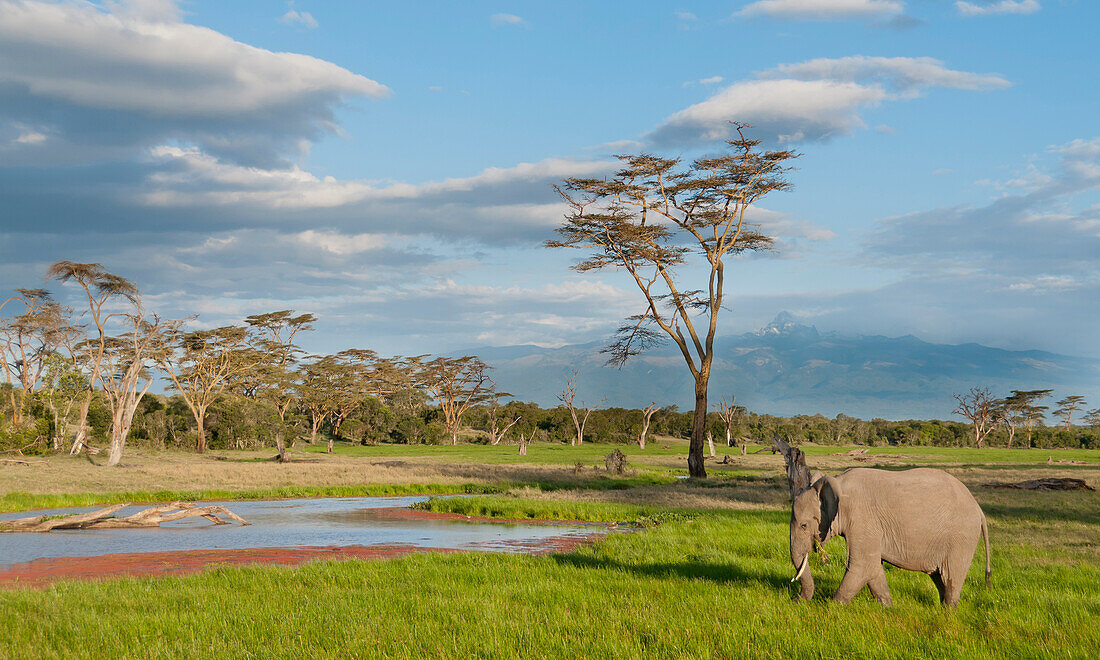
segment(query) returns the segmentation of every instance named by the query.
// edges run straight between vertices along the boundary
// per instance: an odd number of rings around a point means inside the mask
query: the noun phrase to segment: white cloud
[[[965,17],[971,17],[1001,14],[1030,14],[1040,10],[1042,5],[1036,0],[1001,0],[982,5],[962,0],[955,1],[955,6],[959,14]]]
[[[291,9],[278,19],[279,22],[288,25],[300,25],[308,29],[316,29],[319,25],[315,18],[308,12],[301,12]]]
[[[613,164],[606,161],[578,161],[569,159],[551,158],[535,163],[523,163],[507,168],[489,167],[476,175],[420,184],[396,183],[382,184],[366,181],[337,179],[333,177],[320,178],[296,166],[283,169],[267,169],[224,163],[196,148],[161,146],[150,151],[153,157],[169,167],[149,175],[148,180],[158,190],[142,194],[141,199],[148,204],[162,206],[225,205],[253,205],[269,208],[318,208],[344,206],[367,200],[378,201],[411,200],[454,193],[463,193],[521,182],[557,181],[565,177],[594,175],[606,172]]]
[[[45,134],[34,130],[22,133],[14,139],[14,142],[18,144],[26,144],[30,145],[39,144],[46,141],[49,137]]]
[[[336,130],[332,108],[354,97],[382,98],[391,92],[385,85],[326,61],[301,54],[274,52],[242,43],[211,29],[179,22],[174,2],[135,2],[107,5],[105,9],[89,3],[0,0],[0,104],[15,122],[42,123],[58,138],[50,143],[79,155],[83,149],[103,158],[117,151],[170,139],[199,142],[212,151],[242,159],[273,161],[324,131]]]
[[[680,10],[673,12],[677,19],[684,21],[697,21],[697,16],[693,12],[687,11]]]
[[[905,4],[899,0],[760,0],[749,4],[734,15],[749,17],[764,16],[780,19],[810,21],[830,21],[852,19],[892,18],[900,15],[904,12]]]
[[[796,64],[782,65],[757,75],[759,79],[733,83],[706,100],[671,115],[647,137],[661,146],[711,142],[730,138],[732,128],[729,122],[735,120],[751,124],[756,134],[783,142],[826,139],[833,136],[848,134],[865,125],[859,112],[885,102],[918,97],[928,89],[938,87],[973,90],[1002,88],[1010,84],[998,75],[971,73],[949,69],[941,62],[932,58],[880,57],[855,56],[835,59],[822,58]]]
[[[505,13],[497,13],[490,16],[490,21],[493,26],[521,26],[527,24],[525,20],[521,17],[513,14]]]
[[[338,255],[351,255],[379,249],[387,244],[386,236],[375,234],[360,234],[350,235],[332,231],[323,231],[307,230],[290,236],[290,240]]]
[[[759,75],[769,78],[792,78],[802,80],[828,80],[880,85],[896,93],[912,96],[919,95],[922,90],[933,87],[973,90],[1006,88],[1011,84],[1001,76],[994,74],[976,74],[947,68],[942,61],[927,57],[892,57],[851,56],[840,58],[820,58],[796,64],[783,64]]]

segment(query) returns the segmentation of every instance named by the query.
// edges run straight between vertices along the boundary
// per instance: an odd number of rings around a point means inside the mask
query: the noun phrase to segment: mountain
[[[790,314],[782,313],[757,332],[715,338],[716,355],[710,385],[710,401],[735,393],[738,403],[755,412],[786,415],[822,413],[831,417],[841,413],[868,419],[951,418],[955,403],[952,395],[977,385],[990,388],[999,397],[1014,389],[1054,388],[1054,399],[1070,394],[1084,395],[1092,408],[1100,405],[1100,360],[1036,351],[1011,351],[974,344],[947,345],[927,343],[915,337],[851,336],[819,332],[815,327],[799,324]],[[591,403],[606,399],[606,406],[639,407],[654,401],[662,405],[675,404],[685,411],[693,407],[693,384],[679,351],[671,344],[632,358],[622,369],[605,366],[606,356],[600,353],[603,341],[550,349],[530,345],[480,348],[470,351],[494,367],[493,376],[501,390],[512,393],[518,399],[552,407],[568,373],[578,369],[578,399]]]

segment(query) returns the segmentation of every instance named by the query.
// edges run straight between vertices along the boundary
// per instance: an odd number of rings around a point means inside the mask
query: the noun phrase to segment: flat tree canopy
[[[615,342],[605,349],[616,366],[656,343],[671,338],[679,348],[695,382],[695,410],[688,462],[690,476],[705,477],[704,452],[707,388],[714,356],[713,343],[724,296],[726,256],[770,248],[774,240],[745,219],[749,208],[768,193],[790,189],[787,163],[799,155],[791,150],[761,151],[760,141],[744,137],[745,124],[734,124],[739,137],[727,142],[729,153],[684,163],[678,158],[664,158],[650,154],[616,156],[624,166],[611,179],[569,178],[556,188],[571,208],[558,232],[562,238],[546,242],[546,246],[580,249],[588,254],[572,268],[581,272],[608,269],[624,270],[632,277],[642,295],[640,312],[627,318]],[[701,266],[706,270],[705,281],[687,284],[683,266]]]

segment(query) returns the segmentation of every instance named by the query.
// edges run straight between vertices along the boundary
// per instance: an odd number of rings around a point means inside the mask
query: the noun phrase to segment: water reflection
[[[211,502],[202,504],[224,504],[252,525],[215,525],[199,517],[165,523],[160,528],[144,529],[57,530],[47,533],[0,534],[0,566],[49,557],[79,557],[121,553],[269,547],[404,544],[420,547],[524,552],[550,537],[590,534],[594,529],[579,525],[545,525],[462,522],[396,517],[392,512],[428,498],[416,497],[338,498],[242,502]],[[85,507],[0,515],[0,520],[43,514],[82,513],[103,507]],[[139,505],[121,510],[118,515],[128,515],[146,507]]]

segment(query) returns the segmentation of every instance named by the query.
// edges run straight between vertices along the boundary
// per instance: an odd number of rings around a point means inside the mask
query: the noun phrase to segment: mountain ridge
[[[1091,407],[1100,405],[1100,360],[1033,350],[1012,351],[974,343],[934,344],[914,336],[856,335],[822,332],[784,312],[758,331],[716,338],[710,393],[711,403],[732,394],[753,412],[788,415],[821,413],[831,417],[841,413],[868,419],[951,418],[955,403],[952,395],[975,386],[989,387],[996,396],[1004,396],[1012,389],[1056,389],[1046,404],[1068,394],[1083,394]],[[612,406],[641,407],[655,401],[661,405],[674,404],[685,410],[694,406],[693,382],[675,345],[663,345],[631,359],[620,369],[604,366],[607,358],[599,352],[606,342],[595,341],[552,348],[524,345],[479,348],[465,353],[478,355],[494,368],[493,377],[502,391],[510,392],[518,399],[553,407],[567,375],[577,368],[578,400]]]

